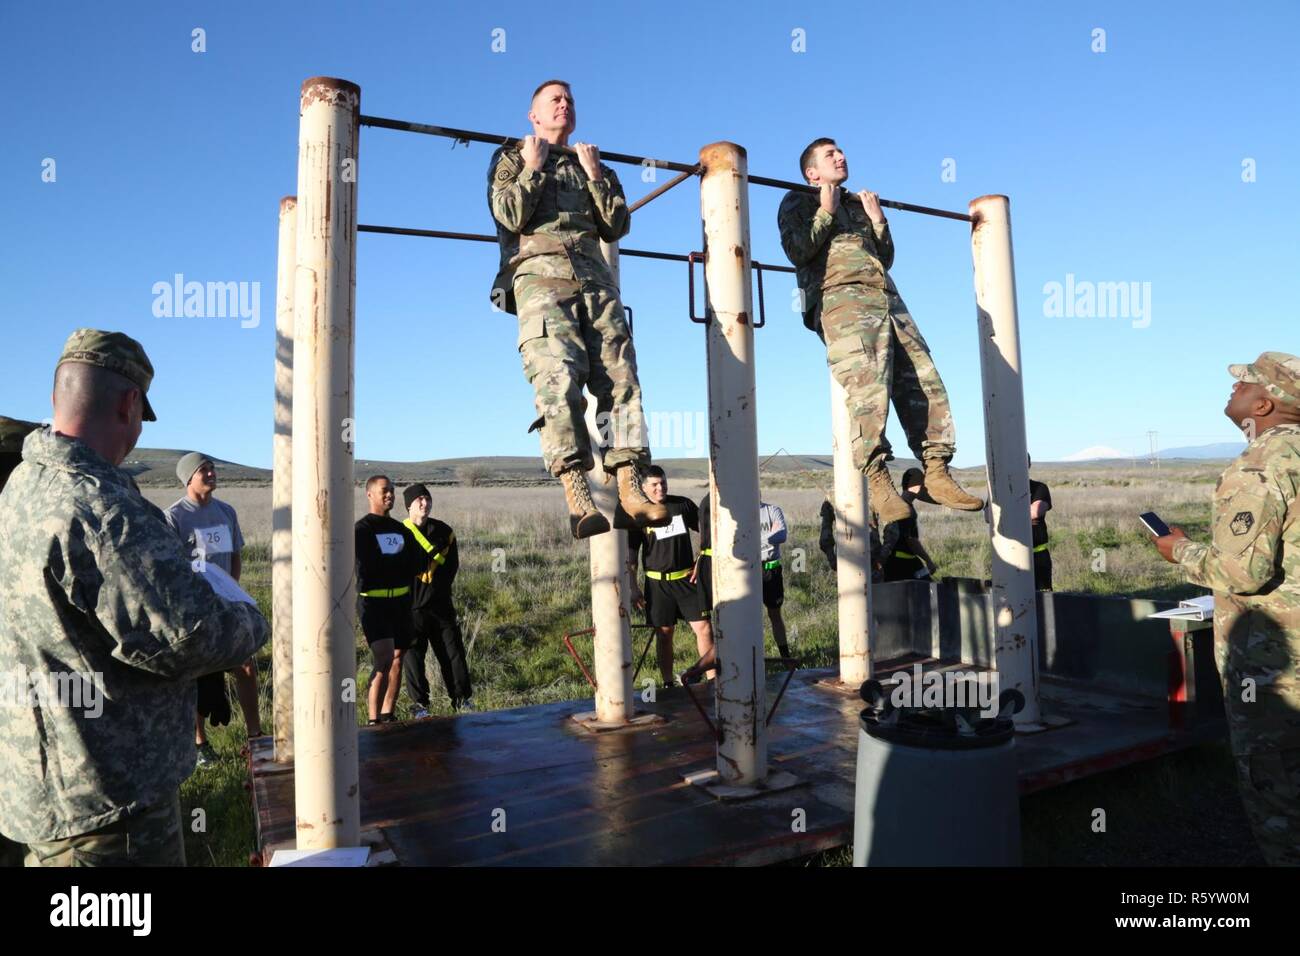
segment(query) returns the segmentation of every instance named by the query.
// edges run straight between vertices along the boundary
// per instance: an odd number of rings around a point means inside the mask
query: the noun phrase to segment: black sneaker
[[[215,765],[218,761],[218,756],[210,743],[205,743],[197,746],[196,768],[206,768]]]

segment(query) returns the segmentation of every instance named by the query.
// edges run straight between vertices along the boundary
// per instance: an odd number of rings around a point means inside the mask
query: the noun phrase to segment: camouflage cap
[[[123,333],[83,328],[73,332],[66,342],[58,365],[68,362],[77,362],[101,367],[122,375],[141,388],[143,400],[143,420],[156,422],[156,416],[146,396],[154,375],[153,367],[140,343]]]
[[[1300,358],[1287,353],[1269,351],[1262,353],[1253,363],[1228,365],[1228,369],[1231,375],[1243,382],[1262,385],[1271,397],[1284,404],[1300,406]]]
[[[16,455],[21,453],[23,441],[30,432],[42,426],[37,423],[0,416],[0,454]]]

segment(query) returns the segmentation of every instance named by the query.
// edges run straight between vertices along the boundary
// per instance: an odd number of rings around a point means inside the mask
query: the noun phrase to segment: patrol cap
[[[76,362],[101,367],[124,376],[141,389],[143,400],[143,421],[157,421],[156,416],[146,395],[154,375],[154,369],[143,348],[139,342],[122,333],[83,328],[76,330],[68,337],[57,366],[67,362]]]
[[[1300,358],[1287,353],[1269,351],[1263,353],[1251,364],[1233,364],[1228,366],[1229,373],[1242,382],[1262,385],[1272,398],[1285,404],[1300,406]]]
[[[178,479],[182,485],[188,486],[190,480],[193,476],[204,464],[213,462],[212,458],[196,451],[187,453],[179,459],[176,469]]]
[[[0,454],[7,455],[20,455],[25,438],[32,431],[42,427],[37,423],[0,416]]]

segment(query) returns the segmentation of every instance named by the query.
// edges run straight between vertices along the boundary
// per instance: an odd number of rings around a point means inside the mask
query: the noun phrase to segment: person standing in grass
[[[1266,861],[1272,865],[1300,866],[1300,358],[1286,353],[1264,352],[1254,363],[1227,366],[1236,381],[1224,412],[1250,439],[1246,449],[1223,473],[1214,492],[1211,543],[1192,542],[1178,526],[1153,541],[1162,558],[1181,567],[1188,581],[1214,591],[1214,635],[1231,745],[1247,816]]]
[[[401,681],[402,657],[413,641],[411,584],[421,568],[423,554],[408,528],[389,516],[395,501],[394,486],[386,475],[374,475],[367,480],[365,488],[370,511],[355,523],[356,582],[359,619],[364,636],[372,652],[373,671],[368,690],[368,723],[372,725],[396,721],[394,711]]]
[[[445,687],[455,710],[473,710],[472,689],[461,632],[450,591],[459,567],[458,547],[453,529],[445,523],[431,516],[431,496],[425,484],[417,483],[404,488],[403,496],[409,517],[402,523],[411,534],[424,557],[413,582],[412,613],[414,638],[411,648],[403,657],[403,668],[407,689],[415,704],[414,717],[420,720],[429,716],[430,688],[425,670],[426,650],[431,645],[438,661]]]
[[[236,581],[241,578],[244,541],[235,508],[213,496],[217,485],[217,474],[213,459],[198,452],[189,452],[178,461],[176,474],[186,493],[164,513],[168,523],[181,538],[187,555],[196,560],[218,567]],[[216,754],[205,736],[205,716],[218,726],[229,722],[230,712],[224,673],[219,672],[199,678],[199,708],[196,714],[195,733],[198,767],[204,767],[216,762]],[[249,739],[262,736],[259,712],[256,662],[251,658],[231,670]]]
[[[666,526],[643,529],[633,524],[627,531],[633,605],[646,610],[648,623],[656,629],[657,658],[664,686],[673,685],[673,636],[677,619],[685,620],[695,633],[700,662],[682,675],[683,682],[696,682],[705,674],[712,679],[713,638],[702,591],[696,582],[695,560],[689,530],[699,530],[699,512],[694,502],[687,498],[668,494],[668,482],[662,467],[650,465],[643,488],[648,499],[671,516]],[[637,586],[636,563],[639,557],[645,573],[644,591]],[[633,522],[616,520],[616,527]]]
[[[938,568],[920,540],[919,527],[914,501],[923,495],[925,474],[919,467],[905,470],[901,480],[902,490],[900,496],[910,513],[907,518],[889,523],[885,528],[882,538],[882,551],[886,556],[883,563],[882,579],[886,582],[930,578]]]
[[[0,659],[40,691],[16,706],[0,706],[0,833],[27,846],[28,866],[185,865],[179,785],[194,770],[193,728],[197,677],[239,665],[267,641],[270,626],[254,605],[223,600],[197,575],[160,509],[146,500],[121,464],[138,442],[143,422],[157,418],[147,396],[155,371],[140,343],[119,332],[79,328],[68,338],[54,374],[52,426],[31,431],[22,444],[22,458],[0,497]]]
[[[1052,509],[1052,501],[1049,488],[1045,483],[1031,478],[1029,482],[1033,563],[1036,589],[1049,591],[1053,590],[1052,572],[1052,562],[1049,547],[1049,536],[1045,518],[1047,512]],[[1027,466],[1032,468],[1032,459],[1027,455]]]

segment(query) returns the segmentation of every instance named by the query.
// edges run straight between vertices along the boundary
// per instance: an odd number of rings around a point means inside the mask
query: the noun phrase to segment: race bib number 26
[[[194,543],[196,551],[205,556],[232,553],[232,534],[228,525],[223,524],[204,528],[194,528]]]

